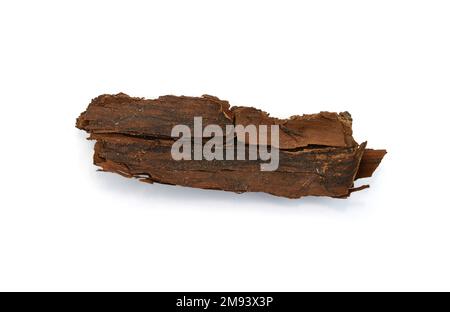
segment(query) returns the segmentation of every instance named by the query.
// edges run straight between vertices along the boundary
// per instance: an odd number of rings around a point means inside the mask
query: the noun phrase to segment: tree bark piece
[[[239,193],[248,192],[264,192],[283,197],[294,198],[311,195],[342,198],[368,186],[354,187],[354,179],[370,177],[378,166],[385,154],[385,150],[366,149],[366,143],[357,144],[352,136],[352,120],[349,113],[335,113],[323,112],[311,115],[295,116],[288,119],[279,119],[271,117],[266,113],[251,107],[230,107],[229,103],[212,96],[193,97],[163,96],[153,100],[131,97],[121,93],[116,95],[103,95],[95,98],[77,120],[76,126],[90,133],[90,139],[96,140],[94,158],[94,163],[104,171],[114,172],[124,176],[138,178],[143,181],[200,188],[230,191]],[[171,147],[177,138],[171,137],[171,129],[178,124],[184,124],[192,129],[195,116],[203,117],[203,125],[216,124],[225,129],[225,125],[279,125],[280,133],[279,146],[271,146],[279,149],[279,168],[274,172],[260,171],[260,160],[172,160]]]

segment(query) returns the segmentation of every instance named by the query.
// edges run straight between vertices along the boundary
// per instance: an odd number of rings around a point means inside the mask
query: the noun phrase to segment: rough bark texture
[[[265,112],[249,107],[230,107],[229,103],[212,96],[193,97],[163,96],[153,100],[131,97],[123,93],[115,95],[103,95],[95,98],[77,120],[76,126],[90,133],[90,139],[96,140],[94,159],[94,163],[105,171],[118,173],[124,176],[138,178],[142,181],[237,192],[264,192],[283,197],[296,198],[309,195],[346,198],[350,193],[368,187],[365,185],[354,189],[354,180],[371,176],[387,151],[366,149],[366,143],[357,144],[352,136],[352,120],[349,113],[335,113],[323,112],[311,115],[295,116],[288,119],[279,119],[271,117]],[[225,125],[279,125],[280,133],[279,146],[271,146],[279,148],[280,158],[278,170],[271,172],[260,171],[260,160],[186,160],[174,161],[171,156],[171,147],[177,138],[171,138],[171,129],[178,124],[184,124],[193,129],[194,116],[203,116],[203,125],[216,124],[225,129]]]

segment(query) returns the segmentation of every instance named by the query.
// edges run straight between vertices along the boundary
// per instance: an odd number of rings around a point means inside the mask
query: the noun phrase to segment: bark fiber
[[[116,95],[102,95],[92,100],[87,109],[77,118],[76,127],[90,133],[89,139],[96,140],[94,158],[94,163],[104,171],[117,173],[127,177],[134,177],[146,182],[237,192],[264,192],[283,197],[294,198],[311,195],[344,198],[353,192],[369,187],[365,185],[355,188],[354,183],[355,179],[371,177],[386,153],[385,150],[366,149],[366,143],[357,144],[352,135],[352,120],[349,112],[339,113],[321,112],[317,114],[298,116],[293,116],[288,119],[277,119],[262,111],[251,107],[230,107],[229,103],[209,95],[198,97],[174,96],[162,96],[156,99],[147,99],[132,97],[121,93]],[[271,146],[279,149],[279,166],[276,171],[266,172],[260,170],[260,160],[173,160],[171,156],[171,146],[178,138],[171,137],[172,128],[179,124],[188,125],[192,130],[195,116],[203,117],[203,126],[216,123],[224,130],[226,125],[279,125],[279,146]]]

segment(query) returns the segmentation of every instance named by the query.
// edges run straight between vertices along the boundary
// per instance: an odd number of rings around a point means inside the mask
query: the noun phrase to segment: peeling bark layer
[[[265,112],[249,107],[230,107],[229,103],[212,96],[193,97],[163,96],[153,100],[133,97],[120,93],[116,95],[103,95],[95,98],[77,120],[76,126],[90,134],[90,139],[96,140],[94,158],[94,163],[105,171],[114,172],[124,176],[138,178],[143,181],[208,189],[213,189],[237,192],[264,192],[283,197],[294,198],[311,195],[343,198],[354,192],[368,186],[354,188],[354,179],[370,177],[378,166],[385,154],[385,150],[366,149],[366,143],[357,144],[352,136],[352,120],[349,112],[338,113],[323,112],[311,115],[295,116],[288,119],[279,119],[271,117]],[[173,160],[171,156],[171,147],[177,138],[171,137],[171,129],[178,124],[188,125],[192,130],[195,116],[202,116],[204,125],[215,124],[224,129],[226,125],[279,125],[280,137],[278,146],[271,146],[279,149],[279,167],[275,172],[260,171],[261,160]],[[245,142],[248,150],[250,142]]]

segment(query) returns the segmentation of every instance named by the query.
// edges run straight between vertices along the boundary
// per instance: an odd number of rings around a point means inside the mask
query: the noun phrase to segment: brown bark
[[[163,96],[153,100],[130,97],[124,94],[98,96],[77,119],[77,127],[90,133],[90,139],[96,140],[94,159],[94,163],[105,171],[115,172],[127,177],[135,177],[143,181],[210,189],[214,189],[237,192],[264,192],[283,197],[296,198],[309,195],[337,197],[347,197],[350,193],[367,187],[354,188],[354,179],[370,177],[381,161],[387,151],[366,149],[366,143],[357,144],[352,137],[352,120],[349,113],[335,113],[323,112],[311,115],[295,116],[288,119],[279,119],[271,117],[266,113],[250,107],[230,107],[229,103],[212,96],[192,97]],[[225,125],[270,125],[275,124],[280,126],[279,155],[279,167],[275,172],[260,171],[260,160],[173,160],[171,156],[171,147],[177,138],[171,138],[171,129],[178,124],[183,124],[193,128],[194,116],[202,116],[204,125],[216,124],[225,129]]]

